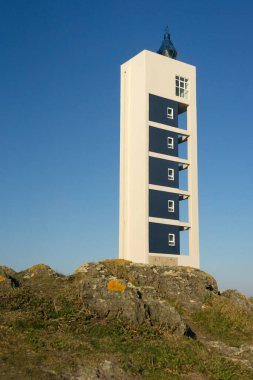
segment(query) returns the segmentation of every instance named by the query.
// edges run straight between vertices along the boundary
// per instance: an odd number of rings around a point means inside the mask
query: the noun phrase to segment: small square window
[[[167,118],[172,119],[174,118],[174,112],[173,108],[169,107],[167,107]]]
[[[167,137],[167,147],[170,149],[174,149],[174,138],[170,137]]]
[[[173,213],[174,213],[175,205],[173,200],[168,200],[168,212]]]
[[[173,181],[174,181],[174,169],[170,168],[168,168],[168,180]]]
[[[168,245],[171,246],[175,246],[175,234],[170,234],[172,233],[168,234]]]

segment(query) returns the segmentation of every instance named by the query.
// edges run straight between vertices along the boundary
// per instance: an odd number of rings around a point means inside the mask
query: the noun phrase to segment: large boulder
[[[205,272],[189,267],[178,267],[158,266],[132,263],[124,260],[106,260],[98,264],[83,264],[77,271],[77,273],[87,273],[89,270],[89,278],[94,273],[99,272],[105,276],[111,275],[130,283],[133,286],[143,288],[147,291],[152,288],[161,298],[171,301],[177,301],[189,308],[200,308],[207,297],[211,294],[219,294],[217,284],[214,278]],[[92,265],[95,265],[95,269],[90,270]]]
[[[19,286],[19,282],[17,278],[17,273],[12,269],[5,266],[0,266],[0,284],[1,288],[14,288]]]
[[[79,296],[85,307],[102,318],[119,319],[125,320],[134,324],[140,324],[147,323],[151,325],[157,325],[167,328],[172,332],[179,335],[193,335],[189,328],[183,320],[176,308],[178,302],[189,307],[200,307],[204,301],[206,296],[211,292],[218,293],[217,285],[214,279],[205,273],[191,268],[181,268],[161,267],[148,265],[136,264],[120,260],[108,260],[98,263],[87,263],[82,265],[76,272],[77,285]]]
[[[20,271],[20,276],[24,279],[29,279],[41,277],[58,277],[58,273],[54,271],[51,267],[45,264],[41,263],[42,264],[37,264],[21,272]]]

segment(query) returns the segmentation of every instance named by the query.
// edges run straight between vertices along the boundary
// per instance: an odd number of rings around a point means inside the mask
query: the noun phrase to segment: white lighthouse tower
[[[138,263],[174,265],[183,265],[199,268],[198,193],[197,164],[197,129],[196,106],[196,67],[176,60],[177,53],[170,39],[169,33],[165,32],[162,46],[157,53],[144,50],[121,66],[120,176],[120,222],[119,257]],[[188,247],[185,252],[181,251],[181,239],[185,240],[183,234],[188,234]],[[182,220],[181,208],[187,206],[187,220]],[[188,156],[182,158],[181,153],[183,144]]]

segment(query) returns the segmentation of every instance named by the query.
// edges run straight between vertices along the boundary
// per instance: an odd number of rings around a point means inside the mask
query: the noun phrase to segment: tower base
[[[171,258],[159,256],[153,256],[149,255],[148,260],[148,264],[155,265],[175,266],[179,265],[178,264],[178,259],[176,258]]]

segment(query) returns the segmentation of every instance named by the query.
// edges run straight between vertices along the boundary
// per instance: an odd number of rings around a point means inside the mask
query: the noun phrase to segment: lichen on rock
[[[109,291],[120,292],[124,292],[126,288],[126,285],[118,280],[119,279],[112,279],[110,280],[109,280],[107,284],[107,288]]]
[[[6,277],[0,274],[0,282],[6,281]]]

